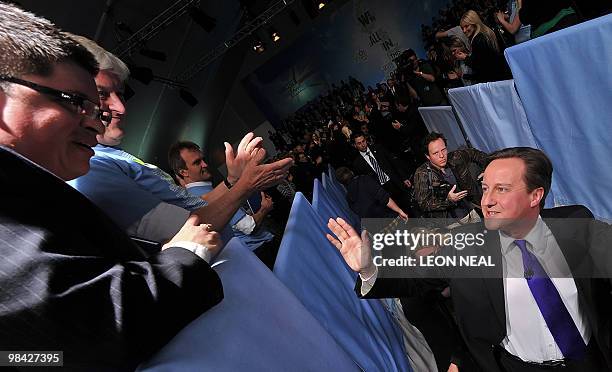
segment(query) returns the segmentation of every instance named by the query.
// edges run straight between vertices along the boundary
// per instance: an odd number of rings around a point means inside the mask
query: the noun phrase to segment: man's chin
[[[485,227],[489,230],[499,230],[503,224],[503,220],[498,218],[486,218],[485,216],[484,221]]]

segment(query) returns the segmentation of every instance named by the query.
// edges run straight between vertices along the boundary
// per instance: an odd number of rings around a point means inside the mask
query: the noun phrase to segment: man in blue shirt
[[[154,165],[148,164],[119,148],[124,132],[123,119],[126,112],[123,95],[125,82],[129,74],[127,66],[119,59],[90,40],[77,36],[72,37],[93,54],[100,65],[100,70],[95,78],[101,105],[112,112],[112,120],[106,128],[104,133],[97,136],[99,144],[94,148],[95,154],[90,162],[90,172],[70,182],[72,186],[84,194],[102,209],[121,227],[133,236],[161,242],[173,236],[185,222],[190,214],[196,214],[203,221],[212,225],[211,230],[220,231],[252,192],[273,185],[283,179],[292,163],[289,158],[270,164],[262,164],[266,152],[261,147],[261,137],[254,138],[252,133],[247,134],[240,143],[236,155],[230,145],[226,143],[226,163],[229,176],[205,198],[200,198],[175,185],[169,175]]]
[[[255,212],[247,199],[247,207],[240,207],[232,217],[230,222],[231,232],[221,234],[236,237],[266,263],[269,267],[273,267],[274,261],[278,247],[274,235],[260,226],[273,207],[273,200],[261,191],[261,207]],[[199,146],[193,142],[185,141],[179,141],[172,145],[168,153],[168,162],[175,176],[190,194],[203,197],[213,190],[211,179],[212,177]]]

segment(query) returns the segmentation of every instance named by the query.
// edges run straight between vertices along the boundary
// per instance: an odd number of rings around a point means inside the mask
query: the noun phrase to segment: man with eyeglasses
[[[64,182],[87,173],[97,136],[104,133],[103,121],[109,122],[109,113],[100,109],[94,78],[98,67],[92,55],[46,20],[0,1],[0,154],[0,277],[0,350],[36,350],[63,351],[63,367],[69,370],[132,370],[144,359],[169,341],[177,332],[203,312],[220,302],[223,296],[220,279],[206,262],[220,247],[218,234],[210,231],[210,225],[201,224],[196,215],[191,217],[160,253],[147,258],[125,233],[94,205]]]
[[[102,209],[121,227],[127,231],[129,235],[162,243],[177,232],[191,214],[197,215],[202,220],[211,224],[214,230],[219,231],[228,223],[234,214],[252,193],[276,184],[285,178],[293,160],[288,158],[269,164],[261,164],[266,151],[261,147],[262,138],[247,134],[239,144],[236,155],[230,145],[226,143],[226,161],[228,176],[224,182],[202,197],[192,195],[184,189],[175,185],[171,176],[153,164],[146,163],[119,147],[124,133],[124,118],[126,111],[123,95],[125,84],[129,74],[127,66],[118,58],[87,38],[75,35],[71,36],[95,56],[101,67],[95,79],[102,106],[112,111],[112,119],[103,134],[97,135],[99,145],[94,148],[95,154],[91,161],[91,169],[89,173],[69,183],[85,195]]]

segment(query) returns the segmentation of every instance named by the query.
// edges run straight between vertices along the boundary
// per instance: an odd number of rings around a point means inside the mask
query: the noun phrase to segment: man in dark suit
[[[592,215],[583,205],[542,210],[552,177],[552,164],[542,151],[529,148],[510,148],[493,153],[484,173],[482,206],[485,220],[483,226],[477,224],[463,227],[452,233],[489,230],[482,242],[461,250],[446,246],[438,253],[449,256],[466,255],[489,256],[493,265],[463,270],[451,267],[430,268],[416,267],[405,276],[435,275],[439,278],[446,277],[450,287],[458,325],[471,354],[484,371],[545,371],[557,369],[565,371],[612,371],[612,352],[610,344],[610,322],[612,315],[612,305],[610,280],[612,265],[608,247],[612,237],[612,228],[607,224],[592,219]],[[358,295],[368,297],[414,296],[423,291],[430,280],[384,277],[384,271],[373,264],[368,245],[342,220],[330,220],[328,225],[339,239],[329,236],[330,241],[340,250],[348,264],[360,274],[356,288]]]
[[[392,155],[387,152],[384,148],[373,145],[368,145],[365,136],[360,132],[356,132],[351,135],[351,139],[358,153],[353,161],[352,168],[356,175],[370,175],[376,179],[384,189],[390,193],[392,197],[404,212],[411,211],[410,196],[408,188],[412,186],[407,174],[403,168]]]
[[[210,232],[194,215],[160,253],[148,257],[100,210],[65,182],[87,172],[97,136],[111,120],[110,113],[101,109],[94,79],[98,67],[92,55],[61,32],[50,22],[11,5],[0,3],[0,175],[0,193],[4,196],[0,205],[0,350],[62,350],[64,370],[131,370],[166,343],[182,328],[224,298],[220,279],[207,262],[219,249],[218,233]]]

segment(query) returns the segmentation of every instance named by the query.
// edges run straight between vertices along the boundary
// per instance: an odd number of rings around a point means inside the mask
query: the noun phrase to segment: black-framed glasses
[[[0,76],[0,81],[4,81],[24,86],[43,94],[48,95],[61,100],[77,108],[79,114],[91,119],[98,119],[106,126],[112,121],[112,113],[109,111],[101,109],[99,105],[79,95],[65,92],[52,88],[44,86],[28,81],[13,77]]]

